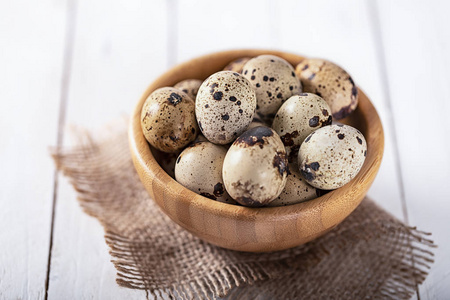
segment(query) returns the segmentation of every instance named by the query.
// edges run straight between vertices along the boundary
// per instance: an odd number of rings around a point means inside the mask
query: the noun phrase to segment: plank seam
[[[394,152],[395,164],[397,171],[397,181],[399,186],[403,217],[406,224],[409,225],[409,218],[407,208],[406,198],[403,175],[403,169],[402,171],[397,134],[397,130],[393,116],[393,112],[391,94],[391,90],[389,82],[389,76],[386,56],[384,51],[385,47],[383,41],[378,2],[376,1],[367,0],[367,6],[369,10],[370,23],[372,28],[374,41],[375,41],[376,53],[378,60],[378,64],[380,68],[381,80],[382,84],[384,87],[383,91],[384,101],[386,108],[387,120],[389,128],[391,128],[391,138]],[[416,291],[417,299],[420,300],[419,286],[416,283]],[[414,266],[414,259],[412,262]]]
[[[63,143],[64,135],[64,128],[65,124],[71,74],[73,57],[73,49],[75,36],[77,0],[69,0],[68,2],[66,14],[66,29],[64,45],[62,78],[61,78],[60,101],[59,113],[57,130],[56,151],[59,153]],[[50,230],[49,249],[47,263],[47,270],[45,284],[45,299],[48,299],[52,254],[56,206],[58,194],[57,195],[58,185],[58,171],[55,167],[54,176],[52,206]]]

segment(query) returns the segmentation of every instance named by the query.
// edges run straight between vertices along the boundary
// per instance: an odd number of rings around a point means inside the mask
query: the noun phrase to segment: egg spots
[[[363,135],[356,129],[347,125],[330,125],[316,130],[308,142],[303,143],[300,148],[298,158],[298,163],[304,177],[308,183],[317,188],[328,190],[339,188],[350,181],[357,175],[365,160],[364,151],[366,151],[366,143]],[[357,137],[362,140],[362,144],[359,143]],[[323,143],[328,139],[330,143]],[[337,138],[329,138],[334,136],[335,134]]]
[[[216,91],[213,95],[213,98],[218,101],[222,100],[223,94],[223,92],[219,91],[217,93]]]
[[[168,102],[175,106],[182,101],[182,97],[179,94],[175,93],[171,93],[168,99],[166,100],[170,101]]]
[[[316,171],[320,168],[320,164],[318,162],[314,162],[310,164],[310,168],[315,171]]]
[[[261,147],[262,149],[265,142],[264,138],[273,136],[273,133],[271,129],[265,126],[261,126],[249,130],[245,132],[240,136],[239,136],[233,144],[239,145],[240,144],[246,146],[250,146],[259,145],[260,149]]]
[[[286,153],[284,152],[277,151],[276,154],[273,159],[273,167],[277,169],[281,177],[282,176],[288,172],[288,162],[286,157]]]
[[[310,182],[314,180],[316,176],[311,171],[308,167],[306,170],[302,169],[301,172],[301,173],[306,180]]]
[[[344,118],[356,109],[358,101],[358,90],[351,76],[343,69],[337,65],[328,61],[321,59],[306,59],[297,66],[296,70],[297,74],[304,83],[304,90],[308,92],[316,93],[325,99],[330,106],[333,118],[337,120]]]
[[[219,197],[223,195],[224,193],[224,187],[222,183],[220,182],[219,182],[215,185],[214,186],[214,195],[217,197]]]
[[[357,96],[358,92],[356,87],[354,85],[352,88],[352,96],[355,97]]]
[[[207,78],[199,89],[196,101],[196,114],[197,120],[202,122],[202,132],[206,139],[214,143],[221,144],[226,144],[232,142],[235,138],[234,133],[241,134],[248,126],[251,122],[255,113],[256,103],[256,98],[255,93],[247,79],[240,74],[227,71],[222,71],[213,74]],[[205,104],[209,104],[209,109],[205,109]],[[212,94],[211,92],[211,86],[215,86]],[[242,113],[238,110],[242,108]]]
[[[312,127],[317,127],[319,124],[319,117],[317,116],[312,117],[309,121],[309,126]]]
[[[300,133],[296,130],[291,133],[286,133],[285,135],[281,136],[280,137],[282,141],[285,146],[293,146],[294,144],[294,140],[299,134]]]
[[[152,146],[161,151],[167,153],[174,153],[183,148],[196,138],[198,128],[195,119],[195,103],[188,95],[181,90],[170,87],[166,87],[155,90],[151,93],[146,100],[142,108],[141,115],[141,125],[143,133],[146,139]]]
[[[217,83],[214,83],[210,85],[210,92],[211,94],[214,93],[215,89],[218,85]]]

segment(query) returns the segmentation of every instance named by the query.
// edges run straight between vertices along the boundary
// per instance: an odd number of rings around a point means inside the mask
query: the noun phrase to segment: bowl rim
[[[189,79],[189,71],[186,75],[181,72],[199,63],[220,57],[227,57],[229,62],[234,59],[246,56],[252,57],[263,54],[270,54],[282,57],[290,61],[301,62],[305,57],[293,53],[261,49],[241,49],[216,52],[198,57],[174,66],[153,81],[144,92],[136,105],[129,123],[129,144],[134,164],[141,179],[155,202],[165,211],[165,207],[155,199],[152,191],[153,187],[164,185],[168,188],[181,193],[187,197],[179,197],[175,200],[187,205],[195,205],[206,212],[227,218],[250,221],[255,219],[256,215],[260,218],[265,218],[269,221],[277,220],[281,216],[285,218],[296,217],[300,213],[308,213],[317,214],[317,210],[324,211],[333,219],[332,214],[336,212],[335,204],[331,205],[333,201],[348,193],[356,193],[355,189],[362,185],[367,186],[365,193],[372,183],[380,166],[384,150],[384,134],[380,118],[375,108],[368,98],[359,88],[359,103],[357,109],[362,109],[366,112],[364,116],[367,123],[367,137],[365,133],[367,144],[367,155],[364,163],[360,171],[355,178],[342,187],[331,191],[321,196],[305,202],[285,206],[273,207],[260,207],[256,208],[234,205],[211,200],[184,187],[164,171],[154,157],[142,132],[140,118],[142,106],[150,93],[160,87],[169,85],[160,85],[167,82],[174,84],[184,79]],[[362,199],[355,203],[341,203],[350,206],[347,216],[358,206]],[[336,225],[322,217],[323,226],[328,228]],[[145,172],[152,179],[151,183],[141,177],[139,170]],[[188,229],[177,221],[174,217],[168,214],[174,221]],[[370,122],[366,120],[370,118]]]

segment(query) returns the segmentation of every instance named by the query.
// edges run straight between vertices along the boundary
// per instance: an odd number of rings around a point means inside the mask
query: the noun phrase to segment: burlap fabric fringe
[[[224,249],[205,243],[181,228],[164,215],[149,197],[142,185],[133,167],[128,147],[125,121],[101,131],[98,138],[87,132],[77,134],[78,143],[70,148],[54,152],[53,156],[57,166],[69,179],[78,193],[78,199],[85,212],[99,220],[105,229],[105,236],[113,262],[117,270],[117,283],[125,287],[146,290],[148,296],[152,295],[157,298],[198,299],[225,297],[232,299],[358,299],[364,298],[407,299],[415,292],[416,286],[424,281],[433,258],[430,248],[434,246],[427,234],[407,226],[367,199],[341,224],[328,234],[310,243],[293,249],[272,253],[255,254],[238,252]]]

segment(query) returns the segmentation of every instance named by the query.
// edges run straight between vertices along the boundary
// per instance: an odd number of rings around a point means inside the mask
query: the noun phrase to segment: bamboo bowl
[[[141,180],[151,197],[170,218],[179,225],[204,241],[229,249],[251,252],[266,252],[286,249],[300,245],[312,240],[329,231],[341,222],[359,205],[374,180],[382,159],[384,144],[384,136],[381,121],[373,105],[364,93],[359,89],[359,105],[355,112],[341,122],[359,129],[365,136],[368,147],[366,160],[359,174],[348,184],[311,201],[288,206],[277,207],[252,208],[227,204],[211,200],[189,190],[178,183],[163,170],[153,156],[141,130],[140,115],[144,101],[155,89],[165,86],[171,86],[182,80],[192,78],[205,79],[213,73],[221,70],[232,60],[245,56],[255,56],[263,54],[272,54],[284,58],[294,66],[304,58],[295,54],[266,50],[235,50],[209,54],[175,66],[154,81],[147,89],[137,104],[131,119],[129,129],[129,142],[134,165]]]

